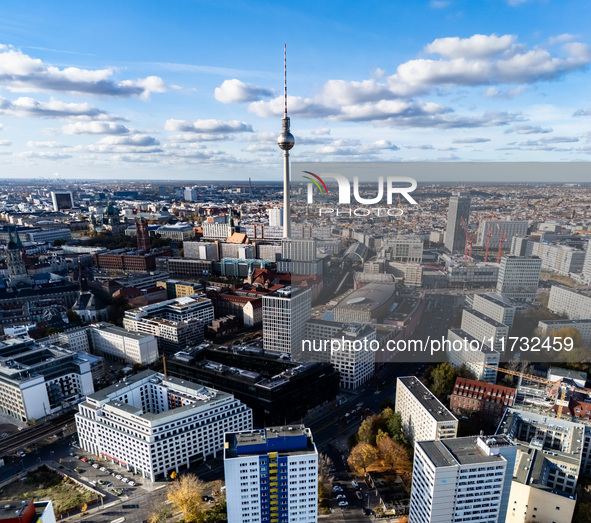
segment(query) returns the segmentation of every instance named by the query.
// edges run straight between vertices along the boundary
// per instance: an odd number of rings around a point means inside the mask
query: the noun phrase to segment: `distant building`
[[[301,425],[289,425],[249,431],[235,432],[230,431],[225,434],[224,445],[224,469],[228,517],[228,522],[283,522],[292,521],[316,523],[318,507],[318,454],[310,430]]]
[[[283,208],[272,208],[268,210],[269,218],[269,225],[272,227],[283,227]]]
[[[195,232],[192,224],[179,222],[171,225],[164,225],[157,230],[156,233],[157,234],[164,238],[169,238],[174,241],[178,242],[182,242],[195,239]]]
[[[470,211],[471,199],[469,196],[458,193],[451,196],[450,199],[447,217],[447,223],[444,244],[447,249],[452,253],[463,253],[465,248],[466,238],[464,227],[468,225]]]
[[[74,208],[72,193],[69,191],[52,191],[51,194],[53,206],[53,211],[58,212],[64,210],[69,210]]]
[[[370,323],[373,321],[381,322],[388,315],[395,300],[395,285],[387,284],[370,283],[354,291],[336,305],[334,309],[334,321],[350,323]]]
[[[492,383],[496,383],[497,371],[500,359],[500,352],[493,349],[474,336],[461,329],[448,329],[447,340],[455,347],[459,346],[462,350],[452,350],[447,353],[447,361],[451,364],[456,367],[464,365],[473,373],[476,379]]]
[[[186,187],[184,191],[184,200],[186,201],[190,201],[192,202],[197,201],[198,197],[197,191],[195,188],[187,187]]]
[[[156,269],[156,260],[160,257],[172,256],[172,250],[154,249],[148,252],[132,249],[118,249],[116,250],[92,254],[94,265],[98,270],[110,270],[134,272],[147,272]]]
[[[152,481],[167,477],[173,471],[178,472],[188,469],[191,465],[217,456],[224,446],[224,433],[252,429],[252,413],[250,409],[231,395],[190,381],[171,377],[147,370],[128,378],[125,382],[116,384],[88,396],[76,415],[76,425],[81,448],[107,462],[111,462]]]
[[[204,289],[201,283],[184,281],[172,279],[168,279],[168,280],[156,282],[156,286],[166,290],[167,299],[174,299],[193,295],[198,293]]]
[[[514,237],[526,237],[528,228],[528,220],[495,220],[487,219],[481,221],[476,236],[476,245],[483,247],[489,246],[489,249],[497,249],[500,244],[501,238],[504,238],[503,246],[507,247],[511,246],[511,242]],[[490,250],[489,256],[493,253]]]
[[[515,463],[517,449],[510,440],[502,436],[471,436],[437,441],[420,441],[415,446],[409,518],[409,523],[454,522],[464,521],[471,522],[503,523],[511,520],[506,518],[507,510],[510,506],[509,497],[512,474]]]
[[[397,377],[395,412],[401,415],[403,432],[411,444],[427,440],[437,440],[445,438],[455,438],[457,434],[458,420],[415,376]]]

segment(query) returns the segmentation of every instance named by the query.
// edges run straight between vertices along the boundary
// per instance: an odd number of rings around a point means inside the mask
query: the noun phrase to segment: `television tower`
[[[291,234],[290,229],[290,175],[289,152],[295,144],[295,140],[290,131],[290,119],[287,114],[287,84],[286,61],[286,46],[284,43],[284,116],[282,120],[282,131],[278,138],[278,147],[283,150],[284,164],[284,198],[283,221],[283,237],[289,239]]]

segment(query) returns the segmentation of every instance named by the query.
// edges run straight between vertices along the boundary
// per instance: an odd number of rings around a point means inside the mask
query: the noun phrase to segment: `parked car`
[[[121,480],[123,476],[119,474],[117,474],[115,475],[116,479]]]
[[[353,487],[357,489],[358,487],[359,489],[359,485],[357,481],[355,480],[354,480],[350,483],[352,483]]]
[[[340,501],[338,504],[339,506],[344,507],[348,506],[348,502],[346,501]]]
[[[123,494],[123,491],[119,489],[116,489],[116,488],[111,491],[117,496],[119,496]]]
[[[134,486],[136,486],[136,483],[132,480],[130,480],[128,484],[133,487]]]
[[[338,499],[346,499],[346,495],[342,494],[340,494],[335,497]]]
[[[99,470],[103,472],[107,472],[107,469],[104,467],[100,467]]]
[[[338,485],[334,485],[333,487],[333,491],[341,491],[344,489]]]
[[[81,461],[86,463],[88,461],[87,458],[83,457],[81,457],[80,460]]]
[[[124,477],[122,477],[121,480],[122,482],[127,483],[129,482],[129,479]]]
[[[93,468],[98,469],[99,467],[99,465],[95,463],[93,463],[92,466]]]
[[[107,483],[106,481],[102,480],[98,480],[98,484],[102,486],[102,485],[106,485]]]

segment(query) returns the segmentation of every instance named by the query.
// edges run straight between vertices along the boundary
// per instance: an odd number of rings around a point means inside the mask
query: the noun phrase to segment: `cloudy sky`
[[[289,111],[296,140],[293,161],[589,161],[591,157],[591,3],[586,0],[480,0],[283,2],[107,0],[96,2],[3,0],[0,6],[0,177],[38,178],[113,179],[281,179],[281,154],[276,144],[283,108],[283,43],[288,45]]]

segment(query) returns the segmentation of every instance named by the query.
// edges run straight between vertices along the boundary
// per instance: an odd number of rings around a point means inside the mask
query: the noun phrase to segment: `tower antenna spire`
[[[286,44],[284,44],[284,116],[287,116],[287,74],[286,55]]]

